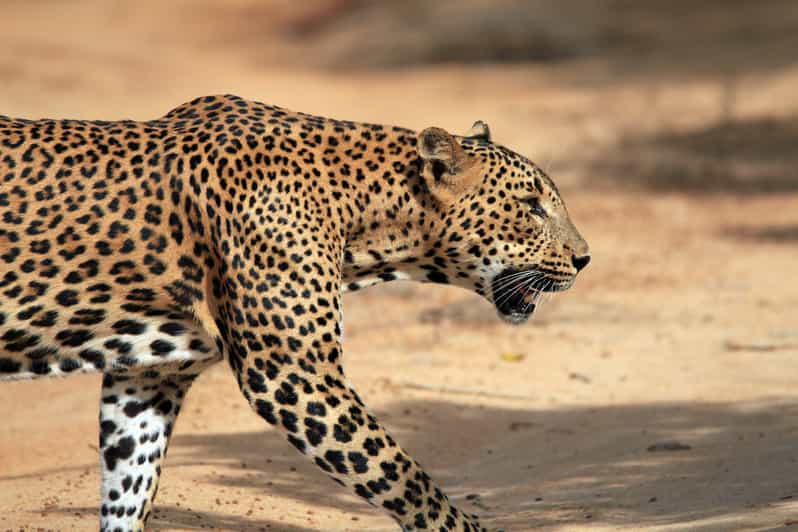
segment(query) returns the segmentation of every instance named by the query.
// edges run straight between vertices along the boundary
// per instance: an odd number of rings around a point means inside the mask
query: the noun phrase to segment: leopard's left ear
[[[484,121],[478,120],[472,126],[468,132],[466,133],[465,137],[470,138],[476,138],[481,140],[490,141],[491,139],[491,135],[490,130],[488,126]]]
[[[476,183],[480,175],[475,159],[467,154],[455,137],[444,130],[436,127],[430,127],[420,133],[417,140],[417,150],[423,162],[422,175],[431,193],[440,201],[445,202],[452,201]]]

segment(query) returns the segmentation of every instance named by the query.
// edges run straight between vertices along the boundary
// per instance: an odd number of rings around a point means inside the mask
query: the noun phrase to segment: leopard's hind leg
[[[142,531],[152,509],[161,471],[161,467],[181,404],[189,388],[200,372],[219,359],[211,359],[165,364],[138,373],[118,374],[106,373],[103,380],[100,409],[100,457],[102,472],[100,530],[110,532]]]

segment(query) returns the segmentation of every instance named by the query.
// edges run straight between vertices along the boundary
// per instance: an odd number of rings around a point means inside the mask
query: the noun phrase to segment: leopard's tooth
[[[523,296],[523,302],[527,304],[534,304],[536,297],[536,293],[537,292],[531,291],[529,292]]]
[[[537,290],[531,290],[525,294],[523,298],[524,303],[529,304],[536,305],[540,297],[541,292]]]

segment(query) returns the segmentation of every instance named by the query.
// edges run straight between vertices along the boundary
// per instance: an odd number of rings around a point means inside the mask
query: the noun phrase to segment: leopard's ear
[[[420,132],[417,140],[418,152],[423,162],[422,174],[429,190],[439,201],[446,202],[451,201],[470,188],[478,179],[480,174],[474,159],[467,154],[456,138],[441,128],[431,127]]]
[[[490,130],[488,126],[484,121],[478,120],[472,126],[468,132],[466,133],[465,137],[470,138],[476,138],[481,140],[490,141],[491,139],[491,135]]]

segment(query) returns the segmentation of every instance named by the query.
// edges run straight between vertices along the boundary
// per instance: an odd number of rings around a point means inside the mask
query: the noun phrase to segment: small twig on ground
[[[798,343],[786,342],[788,343],[782,343],[763,341],[740,342],[732,340],[727,340],[724,346],[727,351],[747,351],[768,352],[780,350],[785,350],[798,349]]]
[[[690,445],[682,443],[674,440],[670,440],[666,441],[655,443],[647,447],[647,452],[672,451],[685,451],[693,449]]]
[[[467,395],[481,397],[516,400],[532,400],[535,398],[528,395],[516,394],[498,393],[475,389],[463,388],[456,388],[444,386],[427,385],[418,383],[408,382],[397,382],[399,386],[411,389],[441,393],[459,395]]]

